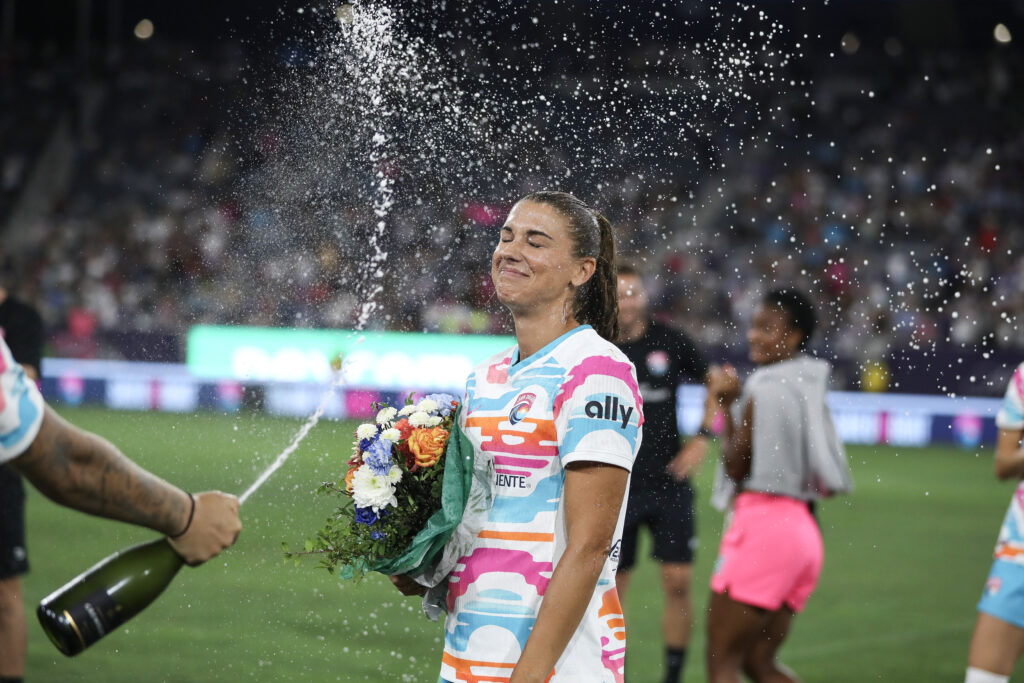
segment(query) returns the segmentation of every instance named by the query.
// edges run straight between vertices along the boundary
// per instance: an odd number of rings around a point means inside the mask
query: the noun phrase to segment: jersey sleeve
[[[0,338],[0,464],[12,460],[27,450],[37,435],[43,419],[44,405],[42,397],[34,383],[29,380],[21,366],[15,363],[10,351],[5,342]]]
[[[559,441],[559,453],[563,466],[574,462],[585,461],[605,463],[631,470],[641,439],[641,427],[644,421],[642,413],[642,400],[639,393],[634,366],[626,359],[621,360],[608,356],[595,355],[586,358],[571,370],[567,380],[562,386],[554,404],[556,425]]]
[[[996,426],[1001,429],[1024,429],[1024,362],[1015,369],[1008,384],[1001,407],[996,416]]]

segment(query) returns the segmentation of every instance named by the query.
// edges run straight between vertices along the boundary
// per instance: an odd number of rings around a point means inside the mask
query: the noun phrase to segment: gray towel
[[[741,485],[743,490],[783,495],[802,500],[813,500],[852,490],[852,481],[845,453],[836,431],[825,399],[831,367],[826,361],[802,355],[793,359],[765,366],[754,372],[745,383],[742,394],[732,407],[734,422],[739,423],[748,401],[754,401],[754,415],[751,472]],[[736,485],[726,476],[723,465],[719,462],[711,503],[718,509],[726,509],[736,492]]]

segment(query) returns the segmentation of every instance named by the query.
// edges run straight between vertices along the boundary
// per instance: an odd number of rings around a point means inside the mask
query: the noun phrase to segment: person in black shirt
[[[692,621],[690,588],[696,536],[695,532],[694,493],[687,476],[700,465],[706,454],[710,432],[705,426],[681,448],[676,409],[678,385],[685,380],[705,382],[709,372],[709,362],[686,335],[651,320],[647,308],[647,296],[640,273],[631,266],[621,265],[618,269],[619,318],[620,330],[617,344],[635,365],[645,416],[643,439],[632,472],[616,582],[620,600],[625,601],[631,569],[635,561],[638,531],[643,524],[649,527],[654,538],[653,557],[660,562],[665,598],[662,626],[666,653],[666,683],[676,683],[681,678]]]
[[[24,672],[27,643],[27,630],[23,603],[20,576],[28,572],[24,522],[25,495],[21,477],[15,470],[7,465],[0,465],[0,682],[20,680]],[[43,326],[41,316],[32,306],[10,296],[6,289],[0,286],[0,331],[14,358],[22,366],[29,380],[39,382],[43,339]]]

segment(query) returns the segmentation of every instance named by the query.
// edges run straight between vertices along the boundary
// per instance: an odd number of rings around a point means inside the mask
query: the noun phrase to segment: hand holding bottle
[[[213,558],[236,541],[241,529],[239,514],[239,501],[236,496],[216,491],[209,491],[193,495],[194,509],[184,532],[167,540],[188,565],[197,566]]]
[[[37,611],[42,628],[61,652],[69,656],[79,653],[140,612],[161,594],[185,562],[194,567],[214,557],[234,543],[240,533],[239,502],[235,496],[214,491],[189,496],[189,514],[183,532],[173,538],[161,538],[126,549],[103,560],[42,600]]]

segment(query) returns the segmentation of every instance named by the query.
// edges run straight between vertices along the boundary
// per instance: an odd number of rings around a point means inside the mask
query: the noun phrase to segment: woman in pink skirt
[[[739,683],[743,674],[759,682],[796,682],[796,676],[777,661],[777,652],[789,631],[794,615],[802,611],[819,578],[824,558],[823,541],[811,508],[816,499],[852,489],[849,469],[826,403],[826,391],[831,368],[827,362],[803,353],[816,325],[814,308],[804,295],[794,290],[777,290],[768,294],[757,307],[748,336],[750,360],[759,366],[741,388],[732,368],[713,373],[706,410],[727,409],[713,503],[728,511],[729,518],[711,580],[707,656],[709,680],[713,683]]]

